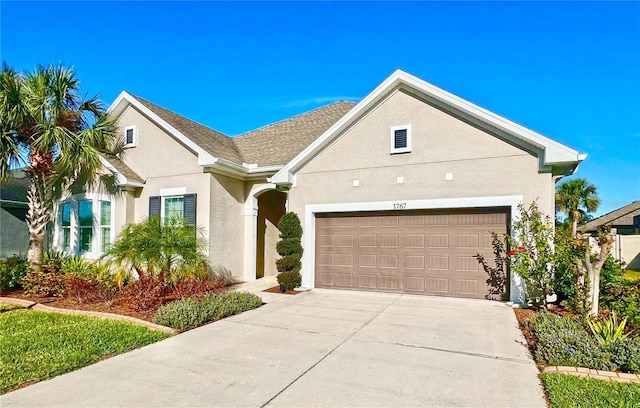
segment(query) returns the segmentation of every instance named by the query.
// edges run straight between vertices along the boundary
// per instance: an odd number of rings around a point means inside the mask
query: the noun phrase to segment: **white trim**
[[[302,260],[302,287],[315,288],[315,226],[316,214],[323,213],[357,212],[374,211],[394,211],[394,204],[401,202],[405,205],[403,210],[395,210],[399,213],[406,210],[429,209],[443,209],[489,207],[511,207],[511,226],[515,223],[519,213],[518,207],[523,201],[523,195],[507,196],[472,197],[437,199],[380,201],[370,202],[311,204],[305,205],[304,216],[304,225],[303,246],[305,250]],[[510,295],[511,301],[520,302],[524,297],[524,289],[520,280],[512,274],[511,279]]]
[[[385,100],[390,95],[400,89],[404,89],[417,96],[424,98],[446,110],[453,111],[484,127],[490,128],[514,139],[514,143],[518,143],[535,151],[541,151],[541,171],[546,166],[556,165],[563,174],[572,174],[578,165],[586,156],[567,146],[546,137],[441,89],[403,71],[397,70],[386,79],[350,111],[287,164],[270,179],[277,184],[290,184],[292,175],[297,173],[308,161],[315,157],[363,116]]]
[[[125,127],[124,128],[123,136],[124,140],[124,146],[125,148],[129,148],[136,147],[137,145],[137,129],[136,125],[130,125]],[[128,129],[133,131],[133,136],[132,141],[131,143],[127,143],[127,133]]]
[[[411,125],[403,125],[399,126],[392,126],[390,129],[390,154],[396,154],[407,153],[411,152]],[[406,147],[400,148],[395,147],[395,132],[399,130],[406,130],[407,134]]]
[[[126,177],[102,156],[98,156],[103,166],[111,172],[115,176],[117,185],[123,187],[144,187],[144,183],[138,182],[139,181],[130,180]]]
[[[165,196],[175,196],[184,195],[188,192],[187,191],[186,187],[178,187],[174,188],[168,188],[160,189],[160,190],[159,194],[164,197]]]
[[[101,230],[102,226],[99,219],[100,215],[100,201],[107,201],[111,203],[110,234],[110,244],[114,243],[115,235],[115,210],[116,204],[115,197],[107,194],[95,193],[88,192],[64,197],[63,199],[57,201],[55,207],[56,215],[59,211],[62,204],[71,204],[70,246],[70,251],[64,251],[62,239],[62,233],[61,218],[57,216],[54,226],[53,239],[54,247],[68,255],[77,255],[87,259],[98,259],[102,254],[102,239]],[[93,217],[91,251],[79,252],[78,215],[78,203],[81,201],[91,201]]]

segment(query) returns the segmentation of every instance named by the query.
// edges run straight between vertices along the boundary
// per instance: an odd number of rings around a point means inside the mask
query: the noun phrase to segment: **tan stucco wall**
[[[552,217],[554,213],[553,193],[554,185],[551,175],[539,172],[537,157],[468,124],[405,93],[398,91],[378,106],[322,153],[299,171],[295,187],[289,193],[289,209],[303,216],[305,204],[475,197],[522,195],[526,205],[537,198],[541,209]],[[405,154],[390,155],[390,127],[410,124],[412,128],[412,152]],[[453,173],[453,180],[445,182],[445,173]],[[404,177],[404,184],[397,184],[396,177]],[[354,188],[352,180],[359,180],[360,186]]]
[[[244,215],[243,208],[246,195],[246,187],[244,182],[228,177],[214,174],[209,176],[210,197],[209,216],[210,223],[209,238],[209,251],[211,264],[225,266],[238,278],[242,278],[244,269],[244,238],[243,234],[244,222]]]
[[[117,121],[122,130],[127,126],[136,125],[136,147],[127,148],[123,160],[127,165],[145,180],[160,177],[200,173],[204,170],[197,164],[197,156],[174,139],[134,108],[129,106]]]

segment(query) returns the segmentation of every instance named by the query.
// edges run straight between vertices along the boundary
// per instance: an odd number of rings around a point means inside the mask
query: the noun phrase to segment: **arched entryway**
[[[279,239],[279,232],[277,226],[279,220],[286,213],[286,194],[275,190],[270,190],[258,195],[257,231],[256,244],[256,278],[275,275],[277,274],[275,262],[278,257],[276,250],[276,245]]]
[[[276,190],[273,184],[254,185],[245,205],[245,261],[244,280],[248,281],[277,274],[275,262],[278,257],[275,247],[279,239],[279,232],[277,228],[278,221],[286,212],[287,193]]]

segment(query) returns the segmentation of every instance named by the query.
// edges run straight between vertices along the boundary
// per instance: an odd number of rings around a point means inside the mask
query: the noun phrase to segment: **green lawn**
[[[595,408],[633,408],[640,407],[640,383],[617,383],[562,374],[543,374],[542,377],[544,385],[547,391],[550,404],[552,408],[580,408],[584,407]]]
[[[84,367],[107,357],[122,353],[167,338],[168,334],[127,323],[88,317],[39,312],[0,305],[0,395],[23,385],[33,383]]]

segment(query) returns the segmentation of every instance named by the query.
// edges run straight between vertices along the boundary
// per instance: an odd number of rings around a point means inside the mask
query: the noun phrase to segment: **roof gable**
[[[572,174],[580,162],[586,158],[573,149],[548,138],[443,90],[403,71],[397,70],[329,129],[293,159],[271,179],[273,183],[287,185],[292,184],[294,175],[312,159],[323,151],[363,117],[371,112],[397,90],[401,90],[438,108],[462,119],[493,134],[498,135],[538,155],[541,170],[551,171],[555,174],[563,175]]]

